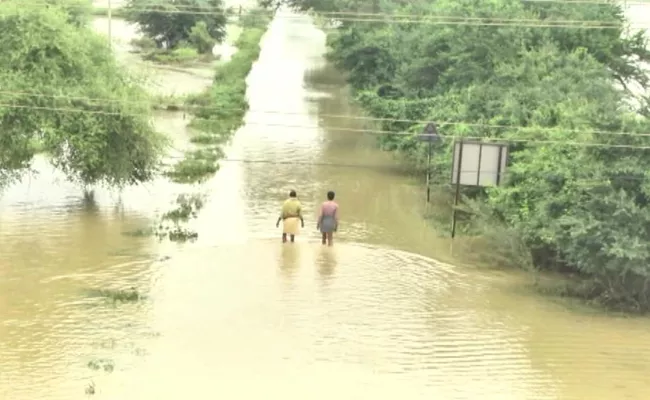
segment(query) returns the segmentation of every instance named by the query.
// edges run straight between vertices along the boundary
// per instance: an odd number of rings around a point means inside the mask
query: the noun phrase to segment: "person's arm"
[[[276,227],[279,227],[280,222],[283,220],[284,212],[284,204],[281,211],[281,212],[278,218],[276,223]]]
[[[319,213],[317,220],[317,225],[316,229],[320,229],[321,221],[322,221],[323,211],[323,205],[321,205]]]
[[[333,216],[335,221],[335,225],[334,230],[337,231],[338,229],[339,222],[338,213],[338,206],[337,204],[334,210]]]
[[[304,220],[303,218],[301,204],[298,204],[297,208],[297,212],[298,216],[299,217],[301,222],[301,226],[304,227]]]

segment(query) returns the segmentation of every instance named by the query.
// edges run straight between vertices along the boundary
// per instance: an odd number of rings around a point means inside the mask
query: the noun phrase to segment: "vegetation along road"
[[[127,399],[177,399],[181,397],[284,398],[531,399],[645,399],[650,388],[650,323],[644,314],[649,310],[650,134],[646,35],[650,6],[590,1],[439,0],[432,2],[305,0],[232,1],[210,0],[122,0],[109,3],[81,0],[0,1],[0,397],[15,400]],[[455,188],[450,183],[453,143],[460,138],[508,144],[508,164],[499,187],[461,187],[456,236],[449,235]],[[293,245],[282,245],[275,224],[281,202],[293,188],[305,207],[306,227]],[[318,206],[332,188],[341,207],[341,226],[334,248],[321,247],[315,227]],[[431,121],[438,127],[430,165],[431,202],[426,202],[427,144],[417,137]]]

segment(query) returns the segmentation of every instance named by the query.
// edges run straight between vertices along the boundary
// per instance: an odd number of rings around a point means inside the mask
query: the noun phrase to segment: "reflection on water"
[[[328,290],[322,290],[323,268],[333,267],[333,252],[325,253],[319,244],[304,242],[284,246],[273,239],[201,249],[178,254],[161,269],[151,292],[154,301],[149,324],[162,334],[151,347],[146,362],[136,370],[115,373],[103,380],[106,398],[134,399],[151,398],[171,399],[185,391],[211,397],[238,394],[245,398],[263,393],[297,398],[312,392],[314,398],[325,398],[325,394],[346,399],[358,398],[364,394],[402,393],[410,398],[428,398],[436,394],[446,394],[445,398],[462,398],[479,392],[489,396],[507,393],[499,398],[526,399],[534,388],[538,398],[549,398],[550,389],[535,388],[551,382],[544,372],[531,369],[520,340],[522,333],[515,322],[494,324],[501,319],[499,313],[466,312],[459,300],[482,287],[462,285],[450,267],[436,265],[426,258],[385,249],[341,244],[336,249],[336,278],[328,281]],[[262,260],[281,259],[283,270],[279,281],[275,268]],[[250,377],[256,378],[255,385],[239,386]],[[224,379],[216,386],[209,375]],[[142,385],[155,376],[157,385]],[[186,372],[181,377],[177,371],[180,364]],[[320,267],[313,262],[322,256]],[[498,385],[491,381],[499,374]]]
[[[334,248],[326,246],[321,245],[318,255],[315,261],[319,273],[323,281],[328,281],[333,277],[337,265],[337,261],[335,252]]]
[[[110,24],[111,30],[111,42],[117,59],[134,73],[144,80],[146,89],[153,93],[164,96],[181,96],[199,92],[211,84],[214,73],[213,64],[204,64],[190,68],[179,68],[171,66],[159,65],[144,61],[134,52],[136,48],[131,44],[132,40],[141,36],[137,26],[122,19],[116,18],[110,19],[101,17],[93,19],[93,27],[98,33],[108,34]],[[229,55],[231,51],[231,46],[225,44],[214,49],[222,51]]]
[[[377,151],[372,138],[339,128],[363,128],[359,120],[332,116],[357,115],[341,80],[322,58],[325,47],[324,35],[305,18],[275,19],[262,43],[263,51],[249,78],[250,123],[238,132],[229,150],[229,158],[284,161],[283,165],[228,162],[204,188],[212,193],[195,227],[201,236],[195,245],[166,246],[121,235],[124,231],[148,224],[154,210],[182,189],[163,181],[117,194],[98,190],[96,209],[84,209],[79,187],[65,183],[40,160],[44,174],[13,187],[0,200],[0,400],[68,400],[85,398],[83,388],[92,379],[97,385],[96,399],[147,400],[210,398],[363,399],[367,398],[444,399],[645,399],[650,391],[650,326],[646,320],[579,314],[539,298],[516,294],[510,287],[523,282],[519,277],[456,267],[432,260],[444,256],[450,243],[437,237],[421,218],[424,199],[421,188],[402,175],[390,155]],[[291,187],[297,190],[305,209],[306,226],[293,244],[282,244],[275,223],[279,206]],[[318,207],[328,189],[336,190],[343,223],[332,248],[322,246],[315,225]],[[110,304],[82,295],[87,288],[126,288],[137,287],[148,297],[135,304]],[[178,116],[158,117],[157,123],[182,142],[184,127]],[[294,165],[288,162],[385,165],[385,169]],[[116,364],[113,372],[90,370],[89,361],[108,358]],[[313,129],[283,128],[277,124],[309,126]],[[253,110],[277,110],[288,114],[260,113]]]
[[[295,274],[296,271],[300,264],[300,246],[293,243],[285,243],[281,248],[280,269],[288,278]]]

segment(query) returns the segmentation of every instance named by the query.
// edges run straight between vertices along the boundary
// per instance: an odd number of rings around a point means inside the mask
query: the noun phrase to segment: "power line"
[[[190,5],[178,4],[170,2],[161,4],[161,1],[139,2],[132,7],[128,3],[124,5],[116,5],[110,8],[114,11],[121,10],[150,11],[164,13],[175,13],[179,10],[187,11],[189,13],[222,13],[226,15],[238,16],[240,9],[236,6],[225,7],[227,6],[216,7],[207,5]],[[361,16],[418,18],[434,16],[449,17],[454,17],[448,14],[425,14],[374,12],[366,12],[355,10],[343,10],[339,11],[315,11],[316,14],[326,16],[350,16],[354,17]],[[278,14],[273,11],[258,7],[241,7],[241,15],[247,12],[255,12],[271,16]],[[34,6],[42,6],[43,8],[56,7],[67,7],[64,5],[58,5],[40,1],[21,1],[20,7],[25,5]],[[545,2],[572,3],[575,1],[555,0],[521,0],[524,2]],[[598,2],[588,2],[588,4],[616,5],[615,3],[602,1]],[[94,10],[108,11],[109,7],[97,6],[92,6]],[[482,19],[479,17],[469,17],[472,19]],[[584,1],[577,1],[578,4]],[[167,6],[171,8],[163,8]]]
[[[573,4],[601,5],[606,6],[622,6],[632,4],[637,5],[643,5],[650,4],[650,1],[634,0],[624,0],[620,1],[608,0],[520,0],[525,3],[550,3]],[[211,7],[213,6],[196,6],[170,3],[162,4],[156,0],[149,2],[138,2],[136,9],[141,8],[159,7],[168,5],[176,9],[197,10],[211,10],[214,12],[220,12],[237,11],[239,8],[235,6]],[[399,14],[382,12],[380,13],[364,13],[353,10],[348,11],[328,11],[318,12],[319,14],[340,15],[375,15],[384,16],[388,15],[415,16],[420,16],[416,14]],[[273,14],[272,11],[259,8],[241,7],[242,12],[256,10]],[[35,4],[47,6],[56,6],[50,3],[22,1],[21,6],[24,4]],[[132,8],[127,5],[113,6],[114,10]],[[99,6],[93,8],[102,10],[108,8]]]
[[[286,161],[255,159],[233,158],[226,158],[215,161],[218,163],[225,162],[229,163],[250,164],[261,164],[278,165],[297,166],[320,167],[345,168],[353,168],[383,170],[389,169],[394,170],[407,170],[408,166],[397,164],[375,164],[345,163],[310,162],[294,161]],[[643,181],[650,180],[650,178],[644,176],[642,177],[635,175],[627,174],[621,175],[613,174],[609,179],[595,179],[587,177],[578,177],[569,175],[565,178],[569,179],[574,178],[582,182],[591,183],[610,183],[614,180],[637,181]],[[526,173],[525,178],[544,178],[556,180],[564,177],[561,173]],[[483,173],[488,174],[500,174],[501,177],[513,175],[520,175],[507,170],[504,172],[497,171],[473,170],[463,170],[462,173],[471,174]],[[453,183],[449,182],[445,184],[431,185],[434,186],[453,186]],[[168,157],[168,159],[173,159],[182,160],[182,157]],[[411,169],[407,171],[413,172]],[[426,168],[421,169],[426,171]]]
[[[439,121],[372,117],[337,114],[317,114],[322,118],[357,120],[369,122],[378,122],[424,124],[435,122],[440,127],[449,125],[454,126],[463,126],[477,128],[506,129],[513,129],[522,131],[571,133],[580,134],[590,134],[635,137],[650,137],[650,133],[594,130],[588,129],[583,130],[558,127],[533,127],[517,125],[492,124],[460,121]],[[85,101],[99,104],[106,103],[141,105],[151,105],[160,102],[156,100],[148,101],[134,101],[104,98],[95,98],[80,96],[73,96],[57,94],[44,94],[35,92],[19,91],[6,91],[0,90],[0,95],[5,94],[19,96],[26,96],[38,98],[48,98]],[[229,108],[210,106],[191,106],[187,107],[189,112],[194,109],[210,111],[244,111],[248,114],[254,114],[288,116],[306,116],[311,114],[304,113],[234,108]],[[390,135],[417,135],[417,133],[407,132],[398,132],[383,130],[379,130],[375,133]],[[147,116],[147,114],[126,114],[133,116]],[[115,112],[108,115],[125,115],[122,113]],[[83,112],[92,110],[74,109]],[[22,108],[29,108],[32,106],[22,106]],[[364,133],[370,131],[363,128]],[[0,106],[8,106],[5,104],[0,104]],[[56,106],[51,109],[58,109]]]
[[[515,22],[524,23],[529,23],[543,20],[527,19],[500,19],[469,17],[447,16],[433,16],[434,18],[445,19],[463,19],[462,25],[466,25],[468,20],[489,20],[490,24],[482,24],[488,26],[499,25],[504,22],[515,23]],[[366,13],[342,11],[340,12],[329,12],[319,13],[320,15],[341,16],[351,15],[354,16],[383,16],[406,17],[412,17],[414,16],[419,18],[424,16],[416,16],[412,14],[397,14],[375,13]],[[599,23],[604,21],[563,20],[565,21],[551,21],[551,25],[559,27],[563,27],[565,23],[574,23],[578,24],[585,23]],[[176,11],[170,10],[166,10],[138,8],[133,8],[133,10],[140,11],[152,11],[164,13],[173,13]],[[177,5],[173,5],[175,8],[193,10],[201,9],[205,10],[205,7],[199,8],[195,6]],[[275,15],[276,18],[302,18],[302,15],[290,16]],[[215,8],[213,11],[203,11],[199,13],[212,13],[223,12],[223,9],[219,9]],[[194,64],[213,68],[214,64],[206,63]],[[605,26],[608,27],[617,27],[621,24],[615,23]],[[33,5],[41,4],[47,6],[47,3],[27,3]],[[197,13],[194,11],[188,11],[188,13]],[[151,5],[156,5],[160,3],[151,3]],[[542,1],[552,1],[550,0],[539,0]],[[605,27],[604,25],[598,27]]]
[[[566,129],[540,128],[518,127],[503,125],[493,125],[459,122],[441,122],[442,126],[450,124],[480,127],[487,127],[509,129],[528,129],[536,131],[549,131],[554,130],[567,132]],[[59,111],[76,112],[83,112],[98,113],[120,115],[120,113],[108,113],[100,111],[82,110],[58,108],[38,107],[34,107],[4,104],[0,106],[18,108],[47,109]],[[349,131],[354,131],[364,133],[372,133],[390,135],[402,134],[403,135],[411,135],[406,132],[376,131],[378,130],[358,129],[353,130],[343,127],[330,127],[330,129]],[[574,142],[575,145],[603,146],[608,147],[629,148],[646,149],[642,146],[620,145],[589,143],[582,143]],[[621,132],[593,131],[589,133],[606,134],[615,134],[629,136],[650,136],[650,134]],[[379,121],[426,123],[426,121],[370,118],[357,117],[355,118]],[[543,141],[528,139],[510,139],[509,141],[515,141],[531,143],[561,143],[557,141]],[[263,126],[275,126],[291,128],[310,129],[315,128],[310,126],[295,126],[280,124],[260,124]],[[476,139],[484,139],[505,140],[498,138],[488,138],[476,137]],[[579,133],[582,131],[571,130],[567,130],[573,133]],[[337,116],[331,115],[328,117],[335,117],[340,118],[344,116]],[[440,135],[440,137],[458,137],[452,136]],[[570,142],[560,142],[567,144]]]
[[[496,19],[435,16],[439,21],[422,20],[398,21],[359,19],[358,22],[396,22],[444,24],[446,19],[447,24],[462,25],[495,26],[512,25],[516,22],[522,24],[533,22],[536,20]],[[222,159],[221,162],[263,163],[301,165],[322,166],[386,168],[386,165],[378,165],[374,166],[370,165],[348,164],[319,163],[282,162],[267,160]],[[603,21],[553,21],[553,24],[536,24],[533,26],[570,27],[562,24],[577,23],[576,27],[581,27],[586,28],[585,24],[590,24],[602,22]],[[428,121],[403,120],[370,118],[364,118],[372,120],[387,120],[395,122],[415,122],[424,123]],[[634,146],[601,144],[610,147],[637,148],[650,148],[650,147],[640,147]],[[620,24],[610,25],[590,26],[590,28],[620,27]],[[528,142],[559,143],[566,144],[566,142],[546,141],[518,140]],[[283,125],[274,125],[279,127],[314,128],[312,127]],[[71,110],[51,108],[52,110],[63,111],[83,111],[93,112],[88,110]],[[443,124],[458,124],[469,125],[471,124],[460,122],[440,123]],[[470,24],[471,21],[486,21],[486,23],[480,24]],[[351,13],[328,13],[331,15],[351,15]],[[514,128],[513,126],[493,126],[491,127],[510,128]],[[382,131],[379,133],[394,134],[397,132]],[[350,118],[349,116],[331,116],[329,117]],[[650,134],[636,134],[636,136],[650,136]],[[403,15],[391,15],[391,17],[406,17]],[[365,133],[371,132],[368,130],[356,130]],[[190,12],[194,14],[206,14],[207,12],[195,13],[197,12]],[[476,124],[472,125],[485,127],[488,125]],[[13,105],[4,105],[0,104],[0,106],[11,107]],[[147,10],[143,9],[140,11],[159,11],[157,10]],[[611,134],[615,132],[600,132],[606,134]],[[622,134],[635,135],[635,134],[623,132]],[[630,177],[638,180],[644,178],[634,177]],[[341,20],[356,21],[352,19],[343,19]],[[356,13],[357,16],[362,16],[362,13]],[[329,128],[332,129],[340,130],[343,128]],[[451,136],[439,135],[442,137],[453,137]],[[530,25],[514,25],[517,26],[532,26]],[[536,0],[549,2],[550,0]],[[599,146],[600,144],[587,144]],[[269,126],[269,124],[261,124],[265,126]],[[366,17],[372,14],[365,14]],[[504,139],[494,138],[498,140]],[[555,177],[558,175],[551,175]]]
[[[390,22],[443,24],[446,19],[449,24],[468,25],[468,22],[477,21],[478,23],[485,20],[486,24],[475,24],[481,26],[501,26],[506,25],[525,26],[598,28],[619,28],[623,25],[619,22],[614,22],[598,20],[560,20],[538,19],[508,19],[480,17],[425,14],[427,15],[411,14],[383,13],[371,13],[355,11],[323,11],[316,14],[320,16],[330,17],[345,21],[357,22],[357,19],[349,17],[357,17],[359,22]],[[146,12],[154,12],[166,14],[213,14],[218,13],[227,14],[232,7],[222,7],[222,8],[169,4],[175,9],[146,8],[160,6],[160,3],[145,3],[136,7],[115,7],[114,10],[128,10]],[[617,5],[613,2],[578,0],[521,0],[525,2],[554,3],[563,3],[612,5]],[[278,15],[266,10],[253,8],[245,11],[255,10],[284,19],[302,18],[305,14],[299,15]],[[40,5],[46,7],[53,6],[47,3],[31,2],[26,4],[33,6]],[[398,18],[407,18],[407,20],[386,20],[385,17]],[[100,7],[94,7],[96,11],[107,9]],[[375,17],[373,20],[364,17]],[[544,22],[544,24],[536,24],[536,22]],[[639,4],[648,4],[643,1]],[[384,19],[377,19],[382,16]]]
[[[296,165],[318,167],[354,168],[377,169],[392,169],[407,168],[404,166],[395,165],[375,164],[341,163],[311,162],[289,161],[268,160],[256,159],[223,158],[216,161],[217,163],[226,162],[250,164],[261,164],[284,165]],[[177,160],[181,161],[185,159],[184,157],[165,157],[168,159]]]
[[[140,3],[135,7],[124,6],[120,7],[114,7],[115,10],[124,10],[147,11],[166,13],[175,13],[181,10],[191,13],[218,13],[231,14],[230,10],[237,9],[234,7],[220,7],[184,5],[167,3],[175,9],[161,9],[158,2]],[[457,16],[445,14],[421,14],[374,12],[374,13],[355,11],[319,11],[315,13],[320,16],[363,17],[382,17],[417,18],[461,18],[465,20],[490,20],[493,18],[481,17],[473,17]],[[614,1],[560,0],[522,0],[523,2],[558,3],[594,4],[599,5],[617,5]],[[242,8],[242,12],[257,11],[264,14],[279,16],[271,11],[258,8]],[[554,21],[560,23],[569,23],[574,22],[578,23],[589,22],[610,22],[607,21],[565,20]],[[513,21],[531,22],[540,21],[540,19],[505,19],[505,21]],[[107,8],[101,7],[95,7],[95,9],[103,10]],[[650,4],[647,2],[637,2],[640,4]],[[628,4],[634,4],[634,2],[625,2]]]
[[[381,17],[402,18],[421,20],[426,20],[430,18],[455,21],[456,20],[484,22],[482,21],[495,22],[530,23],[542,22],[563,25],[570,24],[598,24],[610,26],[621,26],[621,22],[617,21],[589,20],[577,19],[579,20],[558,20],[534,18],[510,18],[488,17],[477,17],[460,15],[438,14],[411,14],[389,13],[377,13],[340,11],[338,12],[317,12],[316,15],[323,16],[329,16],[335,18],[339,16],[344,17],[372,17],[377,18]]]
[[[336,21],[347,22],[370,22],[392,24],[412,24],[435,25],[468,26],[482,26],[486,27],[490,26],[499,27],[509,26],[514,27],[561,28],[592,29],[621,29],[625,26],[620,23],[608,23],[604,21],[575,21],[578,23],[573,23],[559,20],[555,21],[547,20],[531,20],[531,22],[526,22],[522,20],[490,18],[473,19],[469,17],[455,17],[455,19],[448,17],[427,17],[419,19],[372,18],[353,18],[332,16]],[[273,18],[288,20],[301,20],[305,16],[299,15],[294,16],[288,15],[277,15]],[[212,15],[213,13],[206,12],[202,13],[196,12],[178,11],[171,11],[163,13],[194,14],[198,15],[201,14]],[[633,24],[634,27],[650,27],[650,24],[643,25],[637,24]],[[158,11],[141,9],[137,11]],[[335,27],[327,27],[326,29],[339,29]]]
[[[630,149],[643,150],[650,150],[650,146],[644,146],[620,144],[579,142],[552,140],[518,139],[510,138],[450,135],[438,134],[436,137],[452,139],[477,140],[492,142],[496,142],[545,145],[560,144],[566,146],[608,148]],[[17,105],[0,103],[0,108],[5,107],[9,108],[52,111],[76,113],[85,113],[103,115],[151,116],[143,114],[135,114],[111,112],[99,110],[85,110],[81,109]],[[358,129],[343,127],[329,127],[329,126],[324,129],[347,132],[354,132],[368,134],[393,135],[418,136],[415,134],[368,129]],[[245,125],[249,125],[265,127],[295,128],[304,130],[323,129],[325,128],[318,126],[293,125],[249,122],[245,121]],[[422,136],[435,136],[430,134],[423,134]]]
[[[333,19],[344,22],[373,22],[407,24],[444,25],[475,26],[497,26],[563,28],[596,29],[621,29],[624,25],[618,22],[578,20],[563,20],[507,19],[435,15],[427,15],[423,16],[411,15],[401,17],[397,14],[373,14],[384,18],[371,18],[372,14],[365,13],[329,12],[317,13],[325,17],[329,16]],[[210,15],[223,12],[223,10],[207,11],[192,11],[180,9],[174,10],[167,10],[140,8],[125,8],[121,9],[143,12],[155,12],[165,14],[177,14]],[[304,15],[281,15],[276,14],[273,18],[286,19],[303,19]],[[650,27],[650,25],[632,24],[636,27]],[[349,16],[360,16],[356,18],[345,17]],[[47,6],[46,2],[41,4],[43,6]],[[361,18],[364,14],[368,17]],[[29,6],[38,5],[33,3]]]
[[[438,20],[461,21],[466,22],[471,21],[482,22],[486,21],[492,23],[500,22],[519,23],[534,23],[543,21],[548,23],[561,25],[572,24],[597,24],[610,26],[620,26],[621,22],[615,21],[591,20],[548,20],[536,18],[509,18],[487,17],[478,17],[458,15],[440,14],[423,14],[377,13],[373,13],[353,11],[325,11],[315,13],[319,16],[337,18],[356,18],[366,20],[366,17],[381,18],[389,17],[392,18],[405,18],[411,20],[425,20],[434,19]],[[136,7],[132,8],[126,7],[123,10],[148,11],[164,13],[175,13],[182,10],[191,13],[219,13],[224,11],[215,7],[212,11],[190,6],[175,6],[178,10],[171,10],[151,9]],[[309,15],[305,13],[301,14],[275,14],[267,13],[271,16],[282,19],[301,19]]]
[[[611,5],[623,7],[629,5],[650,5],[650,1],[630,0],[622,0],[618,1],[610,0],[521,0],[522,2],[527,3],[547,3],[556,4],[558,3],[572,5]]]

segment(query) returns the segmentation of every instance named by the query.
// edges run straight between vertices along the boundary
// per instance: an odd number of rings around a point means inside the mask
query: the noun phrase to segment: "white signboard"
[[[454,145],[454,154],[451,180],[452,184],[460,183],[460,185],[471,186],[497,186],[502,182],[506,167],[508,149],[507,144],[497,143],[484,143],[476,141],[457,141]]]

